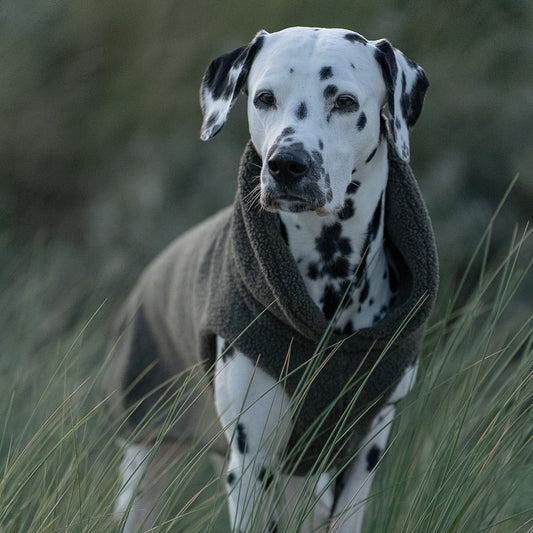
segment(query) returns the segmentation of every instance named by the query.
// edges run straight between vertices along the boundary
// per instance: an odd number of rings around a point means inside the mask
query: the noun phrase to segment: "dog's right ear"
[[[262,29],[249,44],[219,57],[211,62],[203,77],[200,92],[200,101],[203,114],[203,121],[201,129],[201,139],[205,141],[217,134],[223,126],[231,109],[241,90],[246,82],[249,71],[255,57],[262,46],[267,32]]]

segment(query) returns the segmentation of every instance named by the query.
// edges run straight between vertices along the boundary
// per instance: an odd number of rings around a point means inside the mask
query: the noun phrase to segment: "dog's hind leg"
[[[131,533],[151,530],[164,509],[164,492],[172,482],[173,469],[183,456],[183,451],[178,443],[173,440],[167,440],[158,445],[156,449],[136,444],[127,445],[120,467],[121,488],[115,504],[114,511],[117,519],[122,521],[123,533]]]
[[[120,492],[115,502],[114,513],[117,519],[124,520],[124,533],[134,532],[144,512],[142,508],[143,507],[139,493],[143,479],[145,475],[148,463],[149,448],[138,444],[131,444],[126,447],[122,461],[119,468],[120,486]]]

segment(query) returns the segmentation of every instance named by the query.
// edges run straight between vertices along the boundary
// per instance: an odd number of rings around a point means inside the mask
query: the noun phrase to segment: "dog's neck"
[[[326,318],[330,319],[351,280],[354,279],[347,305],[338,318],[338,329],[345,332],[371,326],[384,315],[391,303],[392,292],[388,265],[383,242],[385,193],[388,174],[387,143],[382,140],[372,160],[354,173],[352,182],[347,190],[344,209],[337,213],[320,216],[314,212],[293,213],[279,212],[289,247],[312,299],[324,313]]]

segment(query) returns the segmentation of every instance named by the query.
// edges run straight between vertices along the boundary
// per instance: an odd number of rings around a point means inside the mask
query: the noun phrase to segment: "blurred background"
[[[103,327],[147,262],[179,233],[233,200],[239,157],[248,136],[243,98],[236,106],[223,131],[209,143],[199,141],[200,113],[197,88],[209,60],[248,42],[260,28],[272,31],[294,25],[345,27],[359,32],[371,40],[385,37],[424,68],[431,84],[420,120],[412,135],[412,164],[433,218],[440,254],[443,282],[441,300],[461,275],[488,221],[516,173],[521,174],[494,227],[490,257],[500,256],[509,248],[514,227],[523,228],[533,209],[533,3],[529,0],[380,1],[218,1],[62,0],[3,0],[0,5],[0,238],[1,337],[0,388],[25,358],[35,359],[45,346],[64,344],[104,301],[104,309],[98,313]],[[101,353],[103,343],[95,343],[94,354]],[[530,305],[530,295],[523,298],[525,309]],[[103,339],[101,327],[94,338]]]

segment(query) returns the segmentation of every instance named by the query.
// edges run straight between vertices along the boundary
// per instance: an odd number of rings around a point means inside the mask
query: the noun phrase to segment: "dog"
[[[386,216],[390,199],[389,178],[392,156],[405,166],[409,160],[409,132],[420,115],[428,82],[423,70],[384,39],[371,41],[350,30],[295,27],[272,33],[260,31],[249,44],[213,60],[202,79],[200,98],[204,117],[200,139],[209,140],[221,130],[239,93],[245,93],[251,139],[250,191],[241,190],[244,222],[239,226],[234,206],[191,233],[190,243],[172,245],[145,274],[127,305],[120,333],[127,337],[117,370],[110,373],[112,382],[122,382],[127,405],[137,405],[131,419],[144,414],[142,401],[149,389],[202,359],[207,347],[213,352],[212,389],[204,390],[202,407],[195,406],[177,426],[175,434],[185,448],[198,424],[216,419],[227,440],[214,446],[228,460],[223,474],[232,531],[292,531],[290,511],[304,487],[311,483],[315,503],[299,523],[300,531],[360,532],[375,469],[385,450],[397,402],[410,390],[416,378],[418,341],[396,373],[393,386],[383,389],[354,435],[348,462],[341,468],[307,470],[304,477],[298,468],[280,471],[283,454],[295,433],[294,388],[282,386],[279,376],[283,369],[270,362],[269,350],[297,354],[297,346],[281,344],[276,333],[279,321],[302,306],[329,325],[338,338],[356,338],[385,322],[397,307],[403,279],[399,260],[387,246]],[[234,250],[249,247],[268,258],[259,270],[257,295],[251,292],[259,316],[246,340],[230,329],[250,296],[241,292],[250,279],[232,289],[235,265],[227,272],[212,258],[213,250]],[[116,510],[123,513],[131,506],[126,530],[139,520],[142,496],[138,496],[149,451],[141,445],[130,445],[121,467],[123,483]],[[210,294],[199,296],[195,286],[205,286],[202,275],[216,288],[217,277],[232,302],[209,327],[197,325],[208,310]],[[278,290],[271,324],[264,322],[262,313],[271,311],[267,296],[263,296],[262,271],[268,277],[270,268],[291,279],[306,293]],[[232,230],[217,233],[216,228],[228,225],[245,232],[248,216],[252,221],[265,216],[274,240],[233,243]],[[275,489],[283,493],[285,504],[258,511],[265,493]],[[172,312],[176,300],[185,300],[190,310],[198,300],[202,312],[192,318]],[[431,294],[424,303],[423,323],[432,304],[436,284],[434,274],[422,289]],[[209,343],[191,340],[209,328]],[[173,271],[190,277],[178,287]],[[210,257],[193,264],[191,257]],[[184,362],[174,366],[177,352]],[[256,231],[263,236],[263,220]],[[429,263],[435,262],[429,245]],[[184,325],[180,333],[175,332],[178,323]]]

